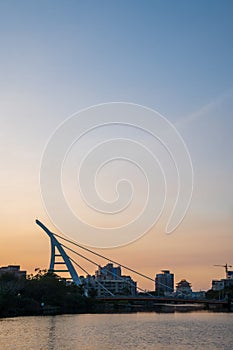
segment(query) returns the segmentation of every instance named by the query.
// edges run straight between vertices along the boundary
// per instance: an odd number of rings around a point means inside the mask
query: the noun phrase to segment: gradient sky
[[[159,271],[166,268],[175,273],[176,281],[185,277],[192,283],[194,290],[210,288],[211,279],[224,277],[224,270],[213,266],[215,264],[233,263],[232,245],[233,241],[233,188],[232,184],[233,166],[232,160],[233,142],[233,48],[232,44],[233,26],[233,2],[209,0],[203,1],[64,1],[8,1],[0,1],[0,75],[1,161],[0,165],[1,211],[0,232],[1,236],[0,253],[0,265],[19,264],[30,272],[36,267],[47,268],[49,259],[49,243],[47,238],[34,223],[36,216],[55,231],[43,207],[40,195],[39,174],[42,153],[48,139],[57,126],[68,117],[82,108],[109,101],[121,101],[137,103],[157,110],[176,126],[188,146],[193,163],[195,179],[193,199],[188,214],[180,227],[168,237],[158,225],[141,239],[125,247],[104,250],[104,254],[153,277]],[[150,284],[142,283],[144,288],[153,288]]]

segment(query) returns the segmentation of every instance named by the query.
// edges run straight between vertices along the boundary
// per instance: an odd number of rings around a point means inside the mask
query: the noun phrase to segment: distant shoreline
[[[68,315],[97,314],[120,314],[143,313],[150,313],[163,314],[186,313],[200,312],[207,313],[233,313],[233,309],[231,306],[231,310],[224,308],[207,309],[204,305],[187,305],[189,304],[183,305],[177,305],[167,304],[165,305],[161,305],[157,307],[151,308],[134,307],[128,308],[122,308],[116,309],[108,307],[108,308],[100,310],[95,310],[83,312],[62,312],[55,307],[48,307],[43,310],[40,313],[30,314],[21,313],[4,315],[5,316],[0,316],[0,320],[8,318],[24,317],[51,316]]]

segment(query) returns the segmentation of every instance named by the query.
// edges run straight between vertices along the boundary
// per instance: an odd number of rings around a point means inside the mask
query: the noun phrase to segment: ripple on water
[[[0,350],[73,350],[77,349],[88,350],[143,350],[194,350],[198,349],[213,350],[232,350],[233,336],[233,314],[221,313],[194,312],[196,313],[176,313],[168,314],[146,313],[124,314],[94,314],[72,315],[49,316],[43,317],[23,317],[4,319],[0,319]]]

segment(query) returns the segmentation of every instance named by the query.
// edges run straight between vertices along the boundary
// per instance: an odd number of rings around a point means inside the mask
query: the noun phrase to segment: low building
[[[95,289],[95,276],[87,275],[86,277],[82,276],[79,276],[81,283],[86,290]]]
[[[20,270],[20,265],[7,265],[9,266],[4,266],[0,268],[0,277],[5,274],[11,274],[15,277],[19,278],[26,278],[26,271],[24,271]]]
[[[192,299],[198,300],[202,300],[206,298],[206,292],[204,291],[195,291],[197,292],[192,292]]]
[[[156,274],[155,281],[155,289],[158,295],[164,295],[172,293],[174,290],[174,275],[172,272],[171,274],[169,270],[161,270],[162,273],[158,274]]]
[[[215,291],[220,291],[224,289],[224,280],[212,280],[212,290]]]
[[[220,291],[225,289],[226,288],[233,287],[233,271],[228,271],[227,274],[227,278],[219,280],[212,280],[212,290],[215,291]]]
[[[225,288],[232,287],[233,287],[233,279],[225,279],[224,282],[224,286]]]
[[[181,281],[177,283],[176,290],[177,297],[178,296],[183,296],[192,297],[192,290],[191,285],[186,279],[182,279]]]

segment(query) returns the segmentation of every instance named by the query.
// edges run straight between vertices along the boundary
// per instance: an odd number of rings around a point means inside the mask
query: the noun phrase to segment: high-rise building
[[[95,276],[96,278],[100,278],[102,280],[110,280],[119,279],[117,278],[121,276],[121,268],[120,266],[114,267],[112,263],[108,263],[107,265],[103,267],[99,266],[98,270],[95,272]]]
[[[158,294],[158,295],[166,293],[172,293],[174,290],[174,274],[169,271],[170,270],[161,270],[162,273],[158,274],[156,274],[155,281],[155,289]]]
[[[137,288],[137,284],[130,276],[126,276],[121,274],[121,266],[114,267],[112,263],[110,263],[103,267],[99,266],[98,270],[95,273],[95,288],[97,292],[97,296],[109,296],[111,292],[114,295],[135,295]]]

